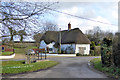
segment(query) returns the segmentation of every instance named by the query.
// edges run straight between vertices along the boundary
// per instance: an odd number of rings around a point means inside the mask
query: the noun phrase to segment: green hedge
[[[101,48],[101,54],[102,64],[103,66],[107,66],[108,67],[112,65],[112,46],[106,47],[108,46],[104,44]]]

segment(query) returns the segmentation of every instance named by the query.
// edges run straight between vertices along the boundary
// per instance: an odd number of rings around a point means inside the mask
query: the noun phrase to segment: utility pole
[[[59,53],[61,53],[61,29],[60,27],[60,31],[59,34],[60,32],[59,36],[60,34],[59,42],[60,46],[59,44]]]

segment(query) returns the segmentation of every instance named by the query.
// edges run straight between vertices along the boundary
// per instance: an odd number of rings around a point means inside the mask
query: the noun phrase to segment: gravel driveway
[[[9,77],[14,78],[106,78],[108,77],[104,74],[100,72],[90,68],[88,65],[89,60],[93,59],[94,58],[96,57],[52,57],[54,58],[50,58],[48,59],[58,61],[61,63],[49,69],[41,71],[28,73],[24,74],[20,74],[12,76]]]

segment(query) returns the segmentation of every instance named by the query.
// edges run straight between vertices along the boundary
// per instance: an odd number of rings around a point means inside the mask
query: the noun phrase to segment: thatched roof
[[[68,31],[68,30],[61,31],[61,44],[90,44],[90,40],[85,36],[79,28],[74,28],[76,29],[72,29]],[[59,40],[60,32],[58,31],[48,31],[42,36],[41,40],[42,40],[46,41],[44,42],[48,44],[50,43],[53,42],[57,43],[54,45],[58,45],[59,44]]]
[[[40,41],[44,40],[46,44],[48,44],[52,42],[57,42],[59,34],[58,36],[58,33],[60,32],[56,31],[47,31],[47,32],[42,35],[44,36],[42,36]]]
[[[61,43],[64,44],[69,44],[73,43],[78,44],[90,44],[90,40],[85,36],[79,28],[74,28],[76,29],[73,29],[69,31],[66,32],[68,33],[64,33],[66,34],[62,36],[62,38]]]

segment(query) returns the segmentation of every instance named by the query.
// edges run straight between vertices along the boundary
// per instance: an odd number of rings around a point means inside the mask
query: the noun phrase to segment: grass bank
[[[34,49],[32,48],[36,49],[37,47],[34,46],[30,47],[32,46],[25,48],[14,48],[16,54],[26,54],[29,48],[30,49]]]
[[[2,56],[12,55],[14,53],[12,52],[2,52]]]
[[[3,75],[8,74],[14,74],[21,73],[30,72],[37,71],[42,69],[46,69],[56,65],[59,63],[55,61],[43,61],[29,64],[24,64],[25,61],[4,61],[2,64],[2,73]]]
[[[93,63],[94,68],[107,74],[111,77],[118,78],[120,78],[120,68],[112,66],[110,67],[102,67],[101,59],[100,58],[96,58],[92,60],[89,62]]]

